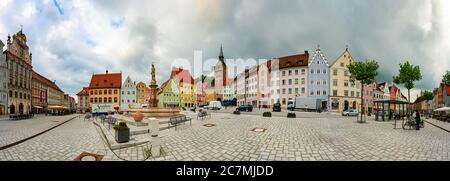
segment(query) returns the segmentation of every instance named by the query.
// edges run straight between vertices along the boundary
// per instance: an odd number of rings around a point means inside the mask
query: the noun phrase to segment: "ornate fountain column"
[[[154,108],[158,107],[157,92],[157,85],[155,75],[155,67],[153,63],[152,62],[151,74],[152,78],[151,83],[149,87],[150,87],[150,91],[149,102],[148,101],[149,108]]]

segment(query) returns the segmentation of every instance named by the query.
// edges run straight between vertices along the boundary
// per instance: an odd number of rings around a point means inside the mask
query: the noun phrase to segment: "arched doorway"
[[[344,111],[349,109],[349,103],[346,99],[346,101],[344,101]]]
[[[356,101],[353,101],[353,109],[357,110],[355,109],[357,109],[357,105]]]
[[[18,113],[22,115],[24,112],[24,108],[23,103],[20,103],[19,106],[19,112]]]
[[[11,105],[10,107],[9,114],[16,114],[15,107],[15,105]]]
[[[233,106],[237,106],[237,98],[234,98],[232,104]]]

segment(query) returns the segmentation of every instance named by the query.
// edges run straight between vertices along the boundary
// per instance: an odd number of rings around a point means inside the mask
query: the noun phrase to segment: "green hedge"
[[[296,118],[296,114],[294,113],[288,113],[287,116],[287,118]]]
[[[263,117],[272,117],[272,116],[271,112],[264,112],[263,115]]]

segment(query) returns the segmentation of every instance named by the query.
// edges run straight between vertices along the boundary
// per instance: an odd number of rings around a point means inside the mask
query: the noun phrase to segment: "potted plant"
[[[233,113],[233,114],[238,115],[240,115],[240,111],[239,110],[235,110]]]
[[[115,133],[115,137],[117,142],[120,143],[128,142],[129,140],[130,135],[130,131],[128,127],[125,122],[118,122],[120,123],[114,126]]]
[[[143,118],[143,114],[139,111],[137,111],[133,116],[133,117],[136,123],[137,122],[141,122]]]

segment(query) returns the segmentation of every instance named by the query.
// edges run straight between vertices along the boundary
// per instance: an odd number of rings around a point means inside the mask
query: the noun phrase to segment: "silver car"
[[[348,109],[350,110],[343,111],[342,116],[358,116],[359,115],[358,111],[353,109]]]

